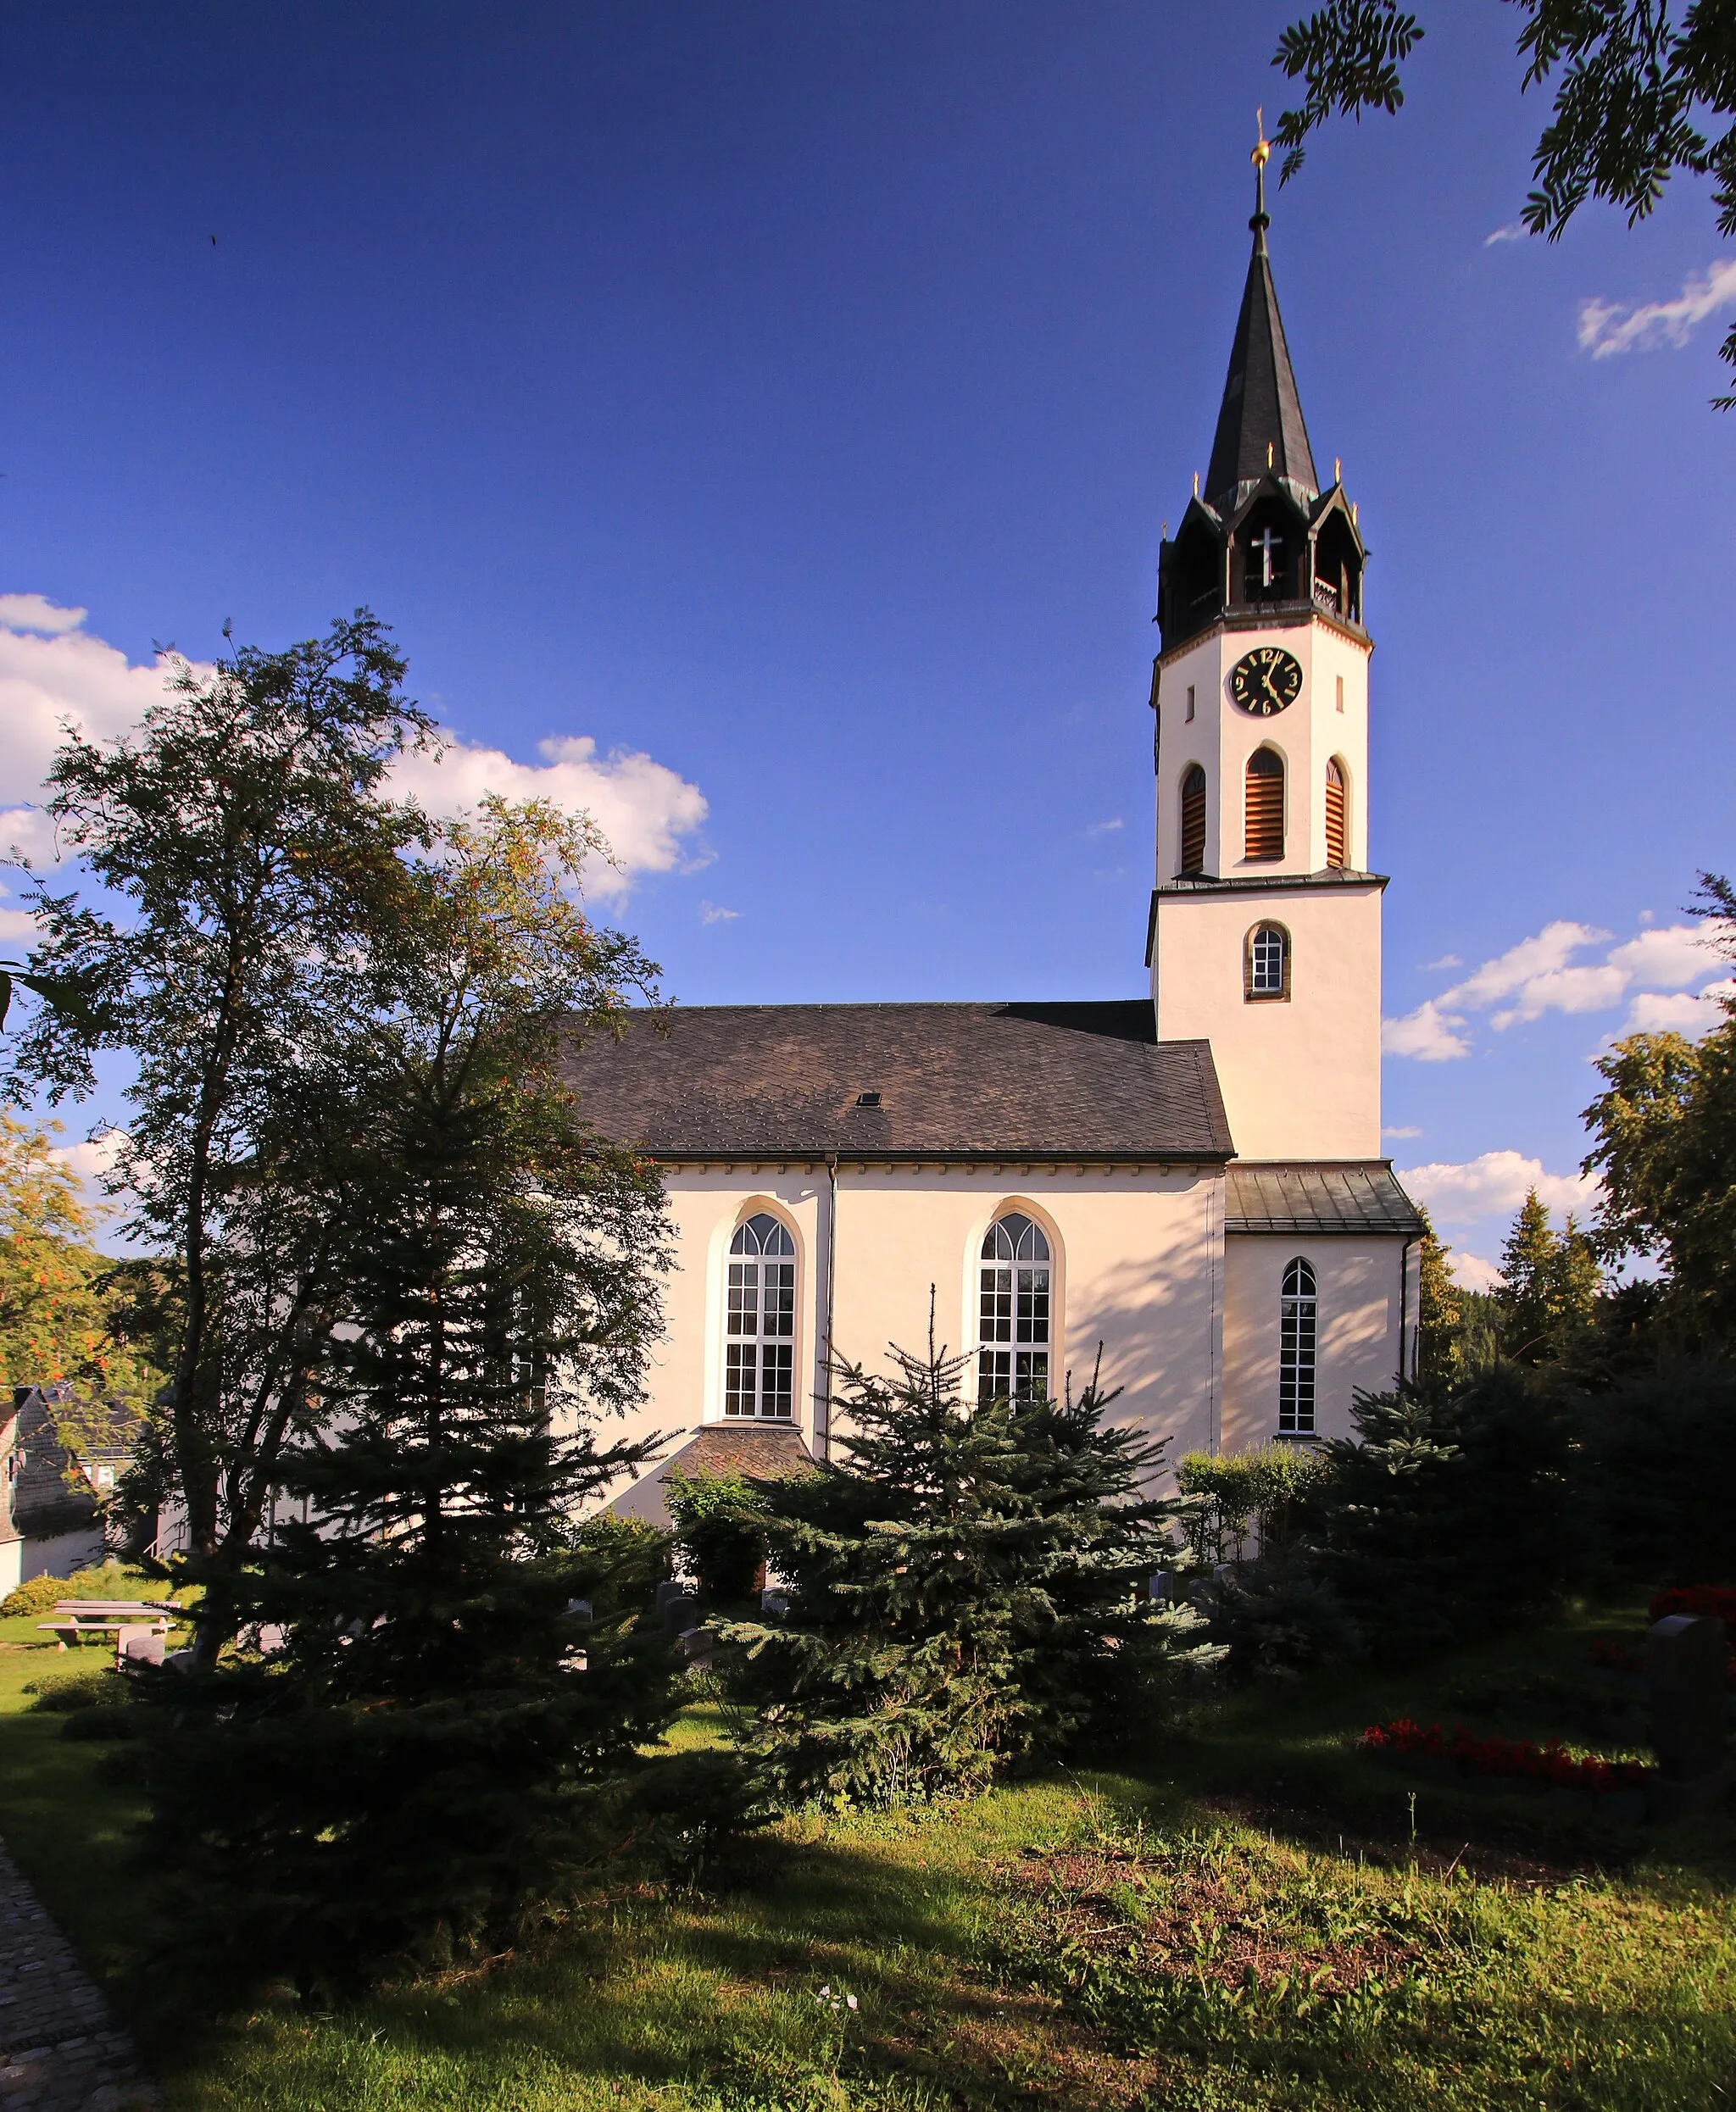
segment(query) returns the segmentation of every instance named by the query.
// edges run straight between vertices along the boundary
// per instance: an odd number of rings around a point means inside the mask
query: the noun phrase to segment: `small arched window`
[[[1286,1265],[1281,1292],[1278,1429],[1280,1435],[1310,1436],[1316,1430],[1316,1370],[1318,1303],[1316,1274],[1307,1259],[1297,1256]]]
[[[981,1249],[978,1372],[978,1404],[1004,1398],[1042,1398],[1049,1393],[1051,1313],[1051,1251],[1042,1228],[1023,1213],[1010,1212],[990,1226]]]
[[[789,1231],[769,1213],[760,1212],[739,1226],[731,1244],[728,1272],[724,1411],[726,1416],[789,1420],[793,1417],[795,1294],[795,1248]]]
[[[1202,766],[1192,764],[1182,778],[1181,791],[1180,859],[1177,872],[1182,875],[1197,875],[1204,872],[1206,842],[1206,776]]]
[[[1244,799],[1244,857],[1249,859],[1281,859],[1284,850],[1284,765],[1281,758],[1271,748],[1261,748],[1251,754],[1246,767]]]
[[[1349,864],[1347,789],[1344,769],[1337,759],[1331,759],[1325,767],[1325,809],[1327,862],[1329,868],[1347,869]]]
[[[1244,961],[1244,998],[1249,1001],[1288,999],[1290,993],[1290,938],[1284,926],[1267,921],[1254,927],[1248,935]]]

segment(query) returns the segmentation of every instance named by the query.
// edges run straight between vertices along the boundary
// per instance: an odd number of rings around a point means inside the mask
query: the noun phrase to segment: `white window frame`
[[[1027,1211],[1009,1208],[993,1220],[979,1248],[975,1262],[978,1406],[1004,1398],[1031,1398],[1048,1396],[1051,1390],[1055,1331],[1056,1256],[1049,1232]]]
[[[1305,1257],[1297,1255],[1286,1264],[1281,1281],[1279,1374],[1277,1433],[1281,1437],[1310,1437],[1317,1432],[1317,1403],[1319,1292],[1316,1271]]]
[[[795,1421],[797,1248],[791,1230],[771,1211],[755,1210],[735,1229],[725,1259],[721,1419],[729,1421]]]

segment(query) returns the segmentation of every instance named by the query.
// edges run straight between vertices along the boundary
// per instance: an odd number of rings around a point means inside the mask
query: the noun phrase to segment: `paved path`
[[[99,1993],[11,1859],[0,1847],[0,2112],[120,2112],[156,2104],[156,2096],[140,2073],[131,2042],[110,2016]]]

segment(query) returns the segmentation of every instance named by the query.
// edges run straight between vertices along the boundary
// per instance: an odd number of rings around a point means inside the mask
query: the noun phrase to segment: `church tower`
[[[1156,870],[1147,947],[1159,1040],[1210,1040],[1236,1148],[1244,1160],[1372,1159],[1379,1153],[1381,895],[1386,881],[1367,870],[1367,668],[1372,645],[1363,620],[1364,543],[1338,474],[1321,490],[1285,339],[1267,251],[1264,139],[1257,145],[1253,248],[1208,469],[1160,557],[1155,670]]]

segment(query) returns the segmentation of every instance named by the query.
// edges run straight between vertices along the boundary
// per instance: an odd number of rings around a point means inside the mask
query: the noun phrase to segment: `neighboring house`
[[[62,1576],[103,1553],[103,1514],[118,1477],[128,1463],[139,1414],[124,1403],[92,1403],[68,1382],[15,1388],[0,1434],[0,1472],[3,1472],[5,1503],[0,1515],[0,1593],[38,1574]]]
[[[1321,489],[1285,341],[1266,250],[1262,164],[1249,270],[1207,475],[1162,547],[1153,686],[1156,872],[1145,931],[1150,995],[1112,1001],[680,1007],[579,1049],[569,1070],[586,1115],[606,1135],[643,1146],[662,1169],[677,1240],[665,1334],[637,1432],[676,1431],[674,1457],[615,1502],[620,1511],[661,1515],[660,1471],[736,1455],[723,1431],[782,1431],[776,1448],[827,1456],[828,1357],[880,1364],[888,1342],[923,1348],[933,1287],[938,1337],[968,1355],[976,1395],[1078,1386],[1101,1350],[1117,1418],[1184,1448],[1232,1448],[1348,1434],[1353,1393],[1415,1368],[1419,1217],[1379,1152],[1382,876],[1368,871],[1368,657],[1360,524],[1338,476]],[[1008,868],[1041,885],[1040,854],[1010,846]]]

